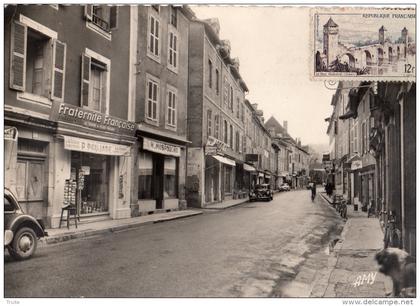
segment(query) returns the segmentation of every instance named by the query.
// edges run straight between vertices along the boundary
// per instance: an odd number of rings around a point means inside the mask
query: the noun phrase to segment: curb
[[[128,229],[132,229],[151,224],[164,222],[179,219],[190,217],[203,214],[204,213],[200,211],[198,211],[187,215],[175,216],[161,219],[142,222],[127,224],[117,225],[106,228],[89,230],[77,232],[72,232],[66,233],[51,237],[47,237],[43,238],[39,241],[39,247],[45,247],[49,245],[76,239],[82,238],[102,235],[108,233],[112,233],[122,231]]]
[[[251,203],[249,202],[251,201],[247,200],[243,202],[241,202],[227,206],[223,207],[211,207],[209,206],[200,208],[203,210],[222,210],[226,209],[240,205],[244,204],[245,203]]]

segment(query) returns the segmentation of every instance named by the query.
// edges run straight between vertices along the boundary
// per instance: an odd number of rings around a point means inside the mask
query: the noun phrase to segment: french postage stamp
[[[327,8],[319,7],[311,10],[311,58],[310,62],[311,79],[330,80],[376,80],[411,81],[415,80],[416,47],[415,34],[416,12],[411,8],[379,8],[375,7],[355,8],[346,7],[336,8]]]

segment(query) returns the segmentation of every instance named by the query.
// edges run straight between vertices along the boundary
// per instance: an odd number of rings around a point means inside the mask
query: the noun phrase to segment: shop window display
[[[165,157],[164,164],[164,198],[177,198],[177,182],[176,177],[177,179],[176,172],[176,159],[171,157]]]
[[[138,158],[139,173],[138,176],[138,199],[153,199],[154,191],[154,185],[152,184],[153,178],[153,163],[152,154],[147,152],[140,152]]]
[[[71,169],[71,180],[77,180],[77,198],[79,213],[80,215],[108,212],[109,209],[108,204],[109,182],[110,157],[102,155],[92,154],[77,152],[72,152]]]

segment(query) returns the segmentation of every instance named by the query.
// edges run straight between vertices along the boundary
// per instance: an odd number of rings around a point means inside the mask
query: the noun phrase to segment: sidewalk
[[[203,209],[212,209],[221,210],[239,205],[245,203],[249,201],[249,199],[247,196],[246,198],[240,199],[229,200],[218,203],[206,205]]]
[[[70,229],[67,229],[66,224],[62,224],[62,228],[47,229],[48,237],[42,238],[40,241],[40,246],[44,246],[50,244],[86,237],[108,233],[120,231],[127,229],[139,227],[148,224],[168,221],[202,214],[204,212],[197,210],[183,210],[179,211],[174,211],[170,212],[153,214],[149,215],[131,218],[115,220],[108,220],[78,224],[77,230],[73,222],[71,222]]]
[[[386,297],[386,294],[392,291],[392,284],[391,279],[378,272],[378,266],[374,258],[375,254],[383,247],[383,233],[381,229],[377,218],[367,218],[367,213],[359,211],[354,211],[353,206],[348,206],[348,219],[341,234],[341,238],[331,250],[330,258],[328,260],[328,268],[322,274],[323,276],[315,280],[310,296],[317,297]],[[328,202],[329,198],[323,197]]]

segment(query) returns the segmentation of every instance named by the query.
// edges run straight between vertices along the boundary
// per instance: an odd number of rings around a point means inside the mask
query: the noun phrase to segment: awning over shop
[[[259,178],[260,177],[264,177],[264,173],[260,173],[262,172],[258,173]]]
[[[219,162],[223,163],[227,165],[234,166],[236,165],[235,161],[225,157],[218,155],[213,155],[212,157],[219,161]]]
[[[243,168],[245,171],[252,172],[256,171],[256,169],[254,167],[247,164],[243,164]]]
[[[111,155],[115,156],[130,155],[130,148],[129,146],[111,143],[98,141],[76,137],[67,136],[63,136],[64,140],[64,148],[67,150],[98,154],[105,155]]]

